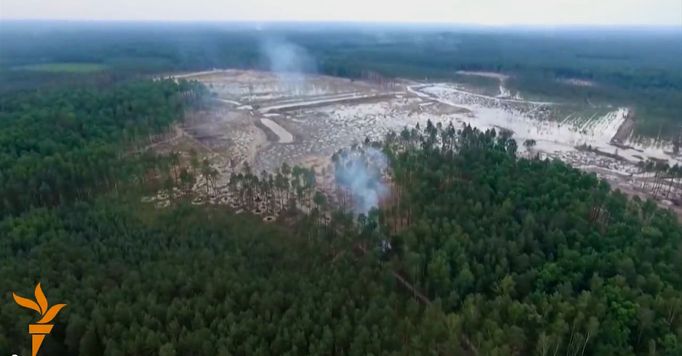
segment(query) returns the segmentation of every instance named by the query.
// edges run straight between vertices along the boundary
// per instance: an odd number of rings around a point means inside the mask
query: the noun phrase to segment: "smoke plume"
[[[378,207],[380,199],[388,193],[388,189],[381,179],[381,174],[387,167],[387,158],[380,150],[373,148],[366,148],[361,150],[343,151],[338,157],[335,167],[335,174],[336,182],[350,191],[354,204],[354,208],[357,213],[362,213],[366,214],[372,209]]]
[[[303,74],[308,73],[314,73],[316,70],[316,64],[313,58],[304,48],[290,42],[283,40],[269,39],[261,42],[261,54],[269,70],[278,74],[283,81],[292,82],[298,82],[303,80]]]

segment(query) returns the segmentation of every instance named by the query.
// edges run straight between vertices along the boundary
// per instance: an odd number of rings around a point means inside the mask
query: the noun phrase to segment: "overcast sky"
[[[0,19],[55,19],[78,20],[138,20],[285,21],[370,21],[393,22],[440,22],[470,24],[503,25],[516,24],[543,25],[587,24],[594,25],[671,25],[682,26],[682,0],[194,0],[188,1],[166,0],[0,0]]]

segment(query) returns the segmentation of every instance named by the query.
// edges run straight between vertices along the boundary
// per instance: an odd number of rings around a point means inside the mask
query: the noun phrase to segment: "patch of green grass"
[[[13,68],[19,70],[39,72],[60,73],[84,73],[84,74],[102,71],[108,68],[106,65],[96,63],[78,62],[55,62],[51,63],[46,63],[26,65]]]

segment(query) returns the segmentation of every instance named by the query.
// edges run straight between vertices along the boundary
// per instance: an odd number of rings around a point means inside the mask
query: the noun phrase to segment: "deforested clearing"
[[[353,80],[320,75],[298,75],[295,80],[270,72],[231,69],[182,74],[178,78],[199,80],[209,87],[216,99],[212,109],[192,114],[192,119],[186,121],[183,128],[209,157],[226,185],[230,174],[247,164],[256,171],[274,172],[284,163],[293,165],[316,161],[318,180],[327,182],[333,169],[329,157],[335,152],[366,139],[379,140],[388,133],[431,123],[435,125],[452,125],[457,128],[467,125],[480,129],[511,133],[518,142],[520,155],[543,157],[562,160],[578,168],[595,173],[625,191],[635,191],[647,195],[643,189],[652,178],[642,174],[642,167],[647,161],[666,162],[670,166],[682,163],[670,140],[637,140],[632,133],[634,113],[629,107],[593,106],[546,101],[525,100],[521,96],[511,97],[492,96],[474,92],[457,82],[418,82],[406,80],[385,81]],[[508,75],[486,72],[458,72],[458,74],[481,76],[506,81]],[[666,195],[666,201],[679,201],[680,197]]]

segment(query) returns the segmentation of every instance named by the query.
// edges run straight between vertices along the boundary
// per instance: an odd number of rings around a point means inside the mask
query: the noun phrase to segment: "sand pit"
[[[673,155],[672,143],[634,138],[631,133],[632,117],[628,107],[587,107],[579,103],[570,104],[546,101],[532,101],[504,92],[503,84],[509,78],[503,74],[483,72],[457,72],[462,75],[478,76],[500,80],[501,95],[488,95],[470,91],[459,83],[417,83],[399,79],[390,88],[371,82],[316,75],[302,75],[292,79],[274,73],[242,70],[217,70],[182,75],[175,78],[196,79],[207,85],[216,98],[214,107],[204,112],[191,114],[181,128],[189,137],[168,141],[168,146],[186,149],[187,145],[198,147],[220,174],[218,181],[226,186],[230,174],[248,165],[252,172],[275,172],[283,163],[314,167],[319,186],[332,186],[329,159],[320,159],[368,138],[374,140],[382,139],[389,131],[399,132],[405,127],[424,126],[429,121],[446,125],[451,123],[458,128],[467,123],[482,130],[491,129],[511,131],[518,142],[520,154],[560,159],[577,167],[597,174],[624,189],[636,189],[646,177],[638,176],[640,169],[636,164],[647,159],[666,160],[670,165],[682,164],[679,156]],[[257,213],[273,216],[260,206]],[[527,151],[524,141],[536,142]]]

